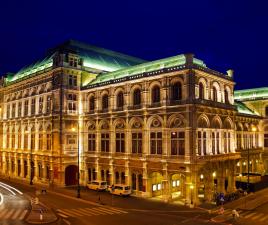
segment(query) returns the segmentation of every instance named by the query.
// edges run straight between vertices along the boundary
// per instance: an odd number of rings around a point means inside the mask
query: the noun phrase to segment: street
[[[220,224],[209,221],[211,216],[204,210],[196,209],[190,209],[187,207],[143,199],[132,197],[127,197],[113,196],[108,193],[91,191],[87,190],[82,190],[81,195],[82,199],[76,199],[71,196],[73,194],[68,195],[69,191],[71,194],[76,192],[72,189],[64,189],[64,193],[60,193],[55,191],[48,191],[45,193],[38,195],[38,199],[49,207],[53,209],[59,218],[59,220],[53,224],[57,224],[102,225],[114,224],[116,225],[125,224],[134,225],[138,224],[143,225],[151,224],[160,225],[175,225],[182,224],[189,225],[193,224],[197,225],[208,224]],[[14,210],[18,208],[27,207],[29,203],[25,198],[17,195],[11,198],[16,198],[16,206],[13,199],[4,198],[5,206],[4,210],[6,210],[8,204],[8,210]],[[34,185],[17,184],[11,181],[3,181],[10,185],[19,189],[25,194],[29,196],[35,196],[36,190]],[[4,224],[27,224],[19,220],[12,220],[10,217]],[[2,209],[0,213],[1,222],[4,221],[3,213]],[[93,201],[85,201],[83,198],[91,199]],[[4,190],[0,191],[6,194],[8,193]],[[17,204],[18,200],[23,203]]]

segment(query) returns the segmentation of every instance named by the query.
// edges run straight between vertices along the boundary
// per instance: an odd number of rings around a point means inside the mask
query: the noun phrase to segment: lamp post
[[[194,188],[193,184],[190,185],[191,195],[191,207],[193,204],[193,188]]]
[[[32,146],[30,146],[30,185],[33,185],[33,180],[32,182],[33,178],[32,175],[33,171],[32,160]],[[28,134],[29,136],[29,131],[27,130],[24,132],[26,133],[28,138],[27,137],[27,142],[29,138]],[[25,147],[25,142],[24,145]]]
[[[215,182],[216,172],[214,171],[212,175],[213,177],[213,197],[216,202],[215,189]]]

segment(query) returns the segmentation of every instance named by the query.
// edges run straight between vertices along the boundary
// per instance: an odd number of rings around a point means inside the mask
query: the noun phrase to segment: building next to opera
[[[71,40],[48,51],[45,57],[13,74],[3,76],[0,90],[1,136],[0,166],[2,174],[29,182],[32,176],[34,183],[52,184],[61,186],[77,184],[78,156],[79,160],[80,183],[85,186],[88,181],[97,180],[105,180],[110,184],[125,183],[132,187],[134,196],[155,197],[170,201],[180,199],[197,204],[204,201],[211,201],[215,192],[229,193],[235,191],[237,179],[246,179],[244,175],[248,170],[253,174],[264,175],[267,170],[268,151],[268,124],[265,118],[268,114],[268,88],[239,91],[234,94],[233,72],[230,70],[225,74],[208,68],[204,62],[196,58],[191,54],[185,54],[149,62],[123,54]]]

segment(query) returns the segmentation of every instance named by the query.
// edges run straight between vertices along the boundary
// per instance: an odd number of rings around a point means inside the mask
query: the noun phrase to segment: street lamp
[[[80,198],[81,197],[80,192],[80,165],[79,167],[80,162],[79,157],[80,159],[79,148],[79,120],[78,123],[78,130],[77,134],[78,132],[77,138],[78,136],[77,141],[77,148],[78,146],[77,159],[78,168],[77,179],[77,198]],[[72,127],[72,131],[74,132],[76,130],[75,127]]]
[[[32,182],[33,178],[32,175],[33,171],[32,160],[32,146],[30,146],[30,185],[33,185],[33,180]],[[28,134],[29,136],[29,132],[27,129],[25,132],[27,135],[27,142],[29,138]],[[25,142],[24,145],[25,147]]]
[[[191,195],[191,205],[193,205],[193,194],[192,191],[193,193],[193,188],[194,188],[193,184],[190,185]]]
[[[215,182],[216,172],[214,171],[212,175],[213,177],[213,194],[214,196],[213,197],[216,202],[215,189],[215,184],[216,186]]]

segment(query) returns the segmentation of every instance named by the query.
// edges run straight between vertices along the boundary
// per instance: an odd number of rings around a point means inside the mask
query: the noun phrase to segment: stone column
[[[20,159],[21,161],[21,172],[20,177],[23,178],[24,178],[24,172],[25,174],[24,167],[24,159],[22,154]]]
[[[131,182],[131,178],[129,165],[129,161],[127,159],[125,162],[125,184],[130,186]]]
[[[109,171],[110,179],[110,183],[113,184],[115,183],[114,174],[114,170],[113,159],[111,159],[109,163]]]
[[[147,162],[143,162],[143,171],[142,175],[143,181],[143,196],[146,197],[151,197],[152,195],[151,185],[150,180],[148,176],[149,175],[148,172],[148,167]],[[137,178],[138,180],[138,177]],[[138,189],[138,186],[137,187]]]
[[[163,194],[163,200],[166,202],[170,201],[172,198],[170,190],[170,185],[168,173],[167,162],[164,162],[162,166],[163,176],[162,184]]]

